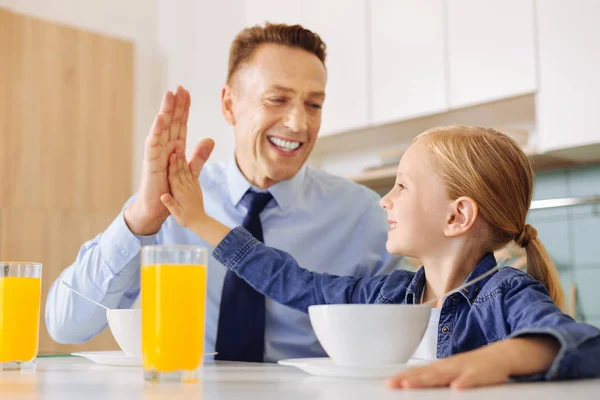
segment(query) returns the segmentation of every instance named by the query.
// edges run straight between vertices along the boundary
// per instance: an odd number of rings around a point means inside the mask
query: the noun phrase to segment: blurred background
[[[164,92],[182,84],[192,93],[188,147],[206,136],[216,140],[212,161],[227,160],[233,155],[233,137],[220,112],[220,89],[225,80],[229,45],[236,34],[246,26],[271,22],[298,23],[318,33],[327,44],[329,78],[320,137],[309,163],[317,167],[368,186],[382,194],[392,186],[397,162],[415,135],[430,127],[447,124],[487,125],[514,137],[532,159],[537,172],[535,200],[570,199],[553,203],[536,202],[529,216],[558,267],[569,302],[569,312],[578,319],[600,326],[600,127],[596,120],[600,111],[600,2],[595,0],[147,0],[0,0],[0,249],[0,260],[19,259],[44,262],[43,297],[59,272],[73,261],[81,244],[105,229],[137,187],[145,138]],[[75,351],[82,346],[61,346],[51,341],[42,327],[41,352]],[[88,349],[115,346],[108,332],[84,346]],[[518,266],[521,254],[509,249]]]

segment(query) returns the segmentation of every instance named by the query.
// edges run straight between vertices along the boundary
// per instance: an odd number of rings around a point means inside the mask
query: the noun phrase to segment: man
[[[370,275],[388,272],[397,266],[399,259],[391,256],[385,250],[387,224],[375,193],[361,186],[304,165],[315,143],[320,128],[326,81],[325,45],[317,35],[299,26],[269,25],[247,28],[237,36],[231,46],[227,81],[221,94],[223,116],[233,127],[235,138],[235,160],[205,166],[199,179],[205,195],[205,207],[208,213],[230,227],[243,225],[267,245],[290,252],[304,268],[340,275]],[[190,94],[179,86],[175,95],[167,93],[146,141],[141,182],[137,194],[128,201],[122,212],[103,233],[83,245],[75,262],[62,273],[49,292],[46,310],[46,323],[51,336],[60,343],[82,343],[103,330],[107,323],[104,311],[73,293],[59,283],[62,279],[79,291],[109,307],[129,308],[140,293],[140,248],[149,244],[193,244],[212,248],[189,231],[178,225],[161,203],[160,196],[169,192],[167,177],[168,158],[172,152],[185,149]],[[210,257],[208,263],[205,351],[219,351],[218,359],[249,361],[276,361],[283,358],[324,356],[324,352],[315,337],[306,315],[265,299]],[[192,168],[198,176],[197,162],[206,146],[197,145],[191,158]]]

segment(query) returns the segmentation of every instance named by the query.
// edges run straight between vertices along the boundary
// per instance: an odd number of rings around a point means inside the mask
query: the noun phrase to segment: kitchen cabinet
[[[533,0],[495,0],[491,1],[471,0],[447,0],[447,30],[449,93],[449,107],[454,108],[467,106],[534,92],[536,88],[534,9]],[[561,2],[563,8],[573,8],[573,5]],[[563,24],[572,24],[573,20],[565,18]]]
[[[600,29],[598,23],[600,19],[600,2],[593,0],[580,0],[568,3],[558,0],[538,1],[536,6],[539,48],[539,91],[537,95],[536,116],[539,134],[539,145],[541,150],[547,151],[593,144],[600,144],[600,126],[597,119],[600,108]]]
[[[372,123],[376,125],[447,111],[445,57],[444,0],[376,0],[370,2],[369,19],[371,52],[370,56]]]

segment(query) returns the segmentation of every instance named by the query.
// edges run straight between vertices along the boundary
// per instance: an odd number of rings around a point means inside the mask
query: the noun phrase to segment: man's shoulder
[[[327,196],[328,198],[335,197],[340,197],[346,199],[351,197],[356,200],[363,201],[367,204],[377,204],[380,198],[376,192],[369,188],[345,178],[331,174],[325,171],[308,166],[306,174],[306,190],[313,191],[318,195]]]

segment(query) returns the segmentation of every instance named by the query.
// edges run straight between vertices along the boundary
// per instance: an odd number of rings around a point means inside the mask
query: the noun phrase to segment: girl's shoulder
[[[489,279],[485,280],[479,291],[476,301],[481,302],[501,294],[505,295],[510,292],[516,292],[527,289],[548,294],[544,285],[526,272],[522,270],[507,266],[501,269],[496,273],[492,275]]]

